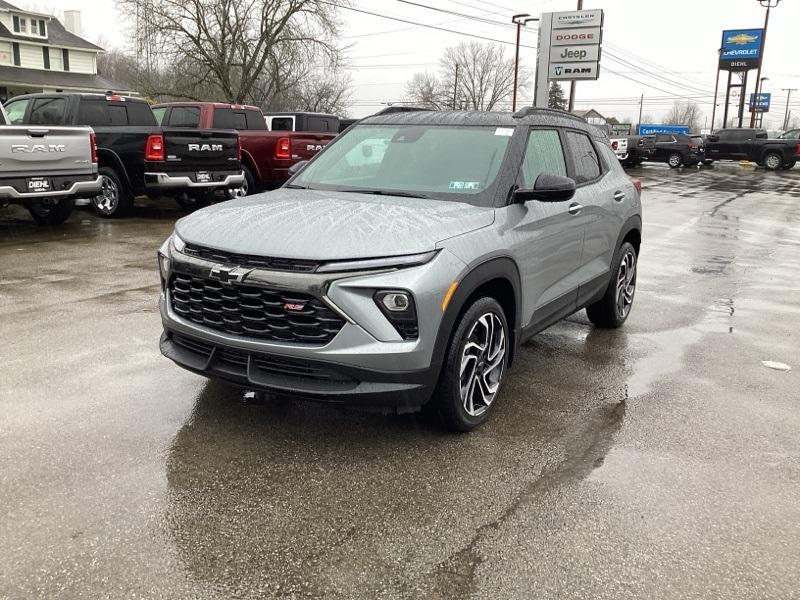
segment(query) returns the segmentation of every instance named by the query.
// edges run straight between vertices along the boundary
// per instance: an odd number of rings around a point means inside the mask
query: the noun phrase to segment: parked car
[[[340,130],[340,118],[334,115],[322,113],[300,112],[278,112],[266,114],[264,118],[270,131],[301,132],[332,133],[338,133]]]
[[[20,204],[25,206],[35,221],[40,224],[58,225],[66,221],[71,213],[75,199],[94,196],[101,191],[101,180],[98,173],[97,154],[95,136],[89,127],[42,127],[9,125],[9,119],[4,109],[0,106],[0,194],[0,207],[10,204]]]
[[[640,186],[621,169],[605,134],[579,118],[560,111],[528,108],[514,114],[466,112],[398,112],[365,118],[334,141],[278,191],[208,207],[177,222],[174,233],[160,248],[162,353],[186,369],[248,388],[333,402],[353,402],[389,410],[410,411],[425,405],[453,430],[470,430],[483,422],[494,408],[506,371],[523,341],[583,307],[597,327],[619,327],[628,319],[634,298],[642,228]]]
[[[762,129],[742,128],[719,129],[706,138],[706,154],[705,163],[709,164],[716,160],[746,160],[754,162],[770,170],[787,169],[792,168],[800,158],[800,143],[793,139],[770,139],[766,131]]]
[[[778,139],[800,140],[800,129],[792,129],[794,130],[789,130],[785,132],[778,136]]]
[[[164,195],[173,196],[184,206],[191,206],[217,191],[240,187],[244,180],[239,158],[240,151],[237,132],[230,130],[212,130],[188,131],[183,128],[163,128],[158,126],[150,106],[142,99],[111,94],[43,93],[15,97],[6,104],[12,123],[30,125],[76,125],[91,126],[97,137],[99,172],[102,179],[102,192],[92,199],[93,208],[103,217],[122,217],[132,208],[135,196],[145,194],[155,197]]]
[[[620,162],[624,162],[628,159],[629,155],[628,148],[628,138],[612,138],[609,140],[611,149],[612,149]]]
[[[611,146],[621,164],[625,167],[635,167],[650,159],[655,151],[655,137],[651,135],[640,136],[636,135],[625,138],[615,138],[610,140]]]
[[[198,102],[177,102],[155,105],[152,109],[163,126],[182,128],[215,128],[234,129],[239,132],[242,148],[242,165],[246,180],[235,195],[245,195],[279,187],[288,179],[290,167],[297,162],[310,159],[335,137],[336,133],[325,133],[282,131],[268,131],[264,116],[257,107],[224,103]]]
[[[693,166],[698,164],[702,158],[700,152],[697,142],[693,138],[686,134],[674,133],[659,133],[654,135],[655,141],[653,154],[647,159],[654,162],[665,162],[672,168],[677,168],[681,166]]]

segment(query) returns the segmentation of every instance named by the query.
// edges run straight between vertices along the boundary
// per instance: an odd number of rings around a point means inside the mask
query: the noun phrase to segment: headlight
[[[404,290],[382,290],[375,293],[374,300],[384,315],[392,324],[404,340],[416,340],[418,337],[418,327],[417,316],[413,296],[408,292]]]
[[[361,259],[357,260],[332,262],[324,264],[317,268],[317,272],[323,273],[328,272],[338,272],[398,268],[421,265],[430,262],[437,254],[438,250],[428,252],[402,256],[368,259]]]
[[[171,244],[173,249],[180,253],[184,251],[186,244],[177,234],[178,233],[173,233],[171,237]]]
[[[171,266],[171,261],[170,257],[160,252],[158,255],[159,267],[162,280],[166,282],[168,279]]]

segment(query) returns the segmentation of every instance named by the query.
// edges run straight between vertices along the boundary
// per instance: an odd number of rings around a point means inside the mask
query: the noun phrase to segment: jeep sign
[[[586,44],[599,45],[601,40],[601,28],[597,27],[590,27],[588,28],[553,30],[551,38],[551,46]]]
[[[597,62],[585,63],[550,63],[549,80],[567,80],[588,79],[590,80],[597,79],[599,67]]]
[[[600,47],[596,45],[588,45],[584,46],[555,46],[550,48],[550,63],[576,62],[598,62],[600,54]]]

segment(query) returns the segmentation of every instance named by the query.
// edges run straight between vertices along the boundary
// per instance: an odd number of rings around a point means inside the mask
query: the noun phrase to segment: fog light
[[[410,304],[410,300],[407,294],[399,292],[389,292],[382,295],[381,301],[387,309],[393,312],[403,312],[409,309]]]

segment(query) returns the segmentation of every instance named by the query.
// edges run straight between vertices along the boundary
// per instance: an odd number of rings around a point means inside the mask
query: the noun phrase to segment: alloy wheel
[[[479,317],[470,330],[461,356],[460,380],[461,399],[466,413],[472,417],[477,417],[485,413],[491,405],[498,391],[504,372],[507,348],[506,335],[502,321],[496,314],[489,312]]]
[[[674,167],[678,167],[681,163],[681,159],[680,155],[676,154],[672,154],[669,158],[669,163],[668,161],[669,166]]]
[[[765,160],[765,166],[770,169],[774,170],[778,169],[781,165],[781,158],[776,154],[769,154]]]
[[[636,284],[636,276],[637,258],[635,252],[629,249],[621,259],[616,282],[616,304],[618,315],[621,319],[625,319],[630,311],[633,302]]]
[[[103,214],[113,214],[119,203],[119,190],[115,182],[109,176],[101,175],[102,181],[101,193],[93,198],[93,203],[97,210]]]

